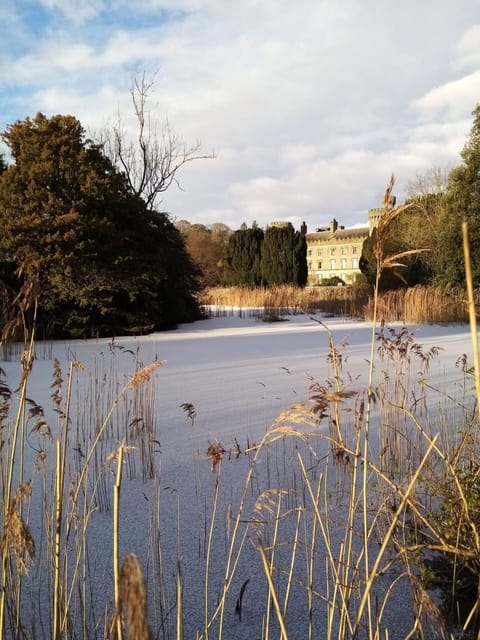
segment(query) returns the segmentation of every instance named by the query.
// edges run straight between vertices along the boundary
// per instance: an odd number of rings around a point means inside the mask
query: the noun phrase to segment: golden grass
[[[266,315],[304,313],[319,313],[372,320],[374,315],[374,297],[370,288],[365,286],[319,287],[307,287],[279,286],[268,289],[251,289],[244,287],[217,287],[204,290],[200,300],[201,304],[207,306],[216,306],[211,315],[227,316],[233,314],[235,309],[242,309],[245,315]],[[467,290],[460,287],[425,286],[398,289],[378,294],[377,302],[377,322],[440,323],[467,322],[469,318]],[[473,297],[476,308],[480,309],[480,290],[474,290]]]
[[[200,303],[207,306],[216,305],[218,315],[228,315],[232,308],[256,309],[252,314],[258,313],[258,309],[278,310],[287,313],[312,313],[319,310],[324,313],[340,314],[355,317],[362,317],[362,311],[368,300],[369,288],[364,286],[320,287],[298,287],[285,285],[268,288],[229,287],[218,287],[206,289],[201,294]]]
[[[398,321],[406,323],[444,323],[467,322],[469,317],[468,308],[467,293],[465,289],[458,287],[416,286],[382,293],[378,298],[378,320],[382,322],[391,322]],[[364,319],[372,320],[373,315],[373,301],[370,300],[364,312]],[[474,290],[475,307],[480,308],[480,290]]]

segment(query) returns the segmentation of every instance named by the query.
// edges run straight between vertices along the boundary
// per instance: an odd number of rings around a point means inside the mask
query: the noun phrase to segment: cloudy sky
[[[127,124],[132,111],[129,90],[134,73],[156,74],[155,90],[148,105],[161,122],[166,116],[174,130],[190,145],[201,140],[203,152],[216,158],[189,163],[179,175],[183,190],[171,187],[161,206],[175,218],[204,223],[224,222],[233,228],[256,220],[261,227],[274,220],[291,220],[297,227],[305,219],[310,231],[335,217],[347,227],[364,221],[369,207],[378,206],[391,173],[395,173],[397,197],[403,199],[409,181],[433,166],[450,168],[460,162],[460,153],[472,124],[471,112],[480,101],[480,0],[240,0],[1,0],[0,5],[0,128],[40,111],[48,115],[60,113],[76,115],[90,134],[114,123],[118,111]]]

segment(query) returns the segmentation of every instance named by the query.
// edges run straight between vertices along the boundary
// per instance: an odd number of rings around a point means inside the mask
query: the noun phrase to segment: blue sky
[[[160,123],[166,116],[177,134],[191,145],[200,139],[204,153],[215,153],[215,159],[193,162],[179,174],[183,190],[171,187],[161,206],[176,218],[205,223],[224,222],[233,228],[256,220],[261,227],[274,220],[290,220],[297,226],[305,219],[311,230],[335,217],[347,226],[364,222],[368,208],[379,205],[391,172],[395,173],[397,196],[402,199],[415,176],[435,166],[448,169],[460,162],[460,152],[472,124],[471,112],[480,101],[480,0],[295,0],[124,0],[4,0],[0,5],[0,128],[40,111],[46,114],[67,113],[77,116],[90,136],[113,124],[119,111],[127,129],[133,125],[129,89],[134,72],[156,73],[156,82],[149,106]]]

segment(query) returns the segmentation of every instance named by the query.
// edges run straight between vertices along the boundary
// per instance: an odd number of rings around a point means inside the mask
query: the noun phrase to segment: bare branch
[[[174,184],[182,188],[177,175],[183,166],[195,160],[215,158],[215,154],[202,154],[199,140],[189,147],[174,131],[167,118],[160,124],[150,111],[148,103],[155,84],[155,74],[149,78],[144,71],[133,78],[130,93],[138,129],[135,142],[130,138],[119,114],[116,123],[111,132],[104,132],[102,141],[105,151],[115,165],[120,168],[125,175],[130,189],[144,200],[148,208],[152,209],[161,202],[161,195]]]

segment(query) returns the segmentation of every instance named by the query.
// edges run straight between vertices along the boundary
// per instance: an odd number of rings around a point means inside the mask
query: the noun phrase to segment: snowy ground
[[[37,346],[37,357],[29,383],[28,396],[46,408],[47,419],[54,421],[54,414],[48,409],[53,358],[59,358],[65,377],[71,359],[82,361],[87,369],[75,373],[72,421],[80,430],[96,419],[84,406],[86,389],[94,377],[103,391],[106,411],[111,395],[105,380],[111,376],[121,388],[134,372],[136,359],[147,365],[159,359],[166,363],[156,371],[154,394],[155,414],[155,436],[161,450],[156,455],[161,472],[160,483],[162,537],[168,602],[174,606],[174,576],[176,560],[180,558],[185,584],[186,638],[195,638],[195,629],[202,627],[205,541],[200,532],[207,527],[204,513],[209,514],[215,478],[205,454],[209,443],[219,441],[227,450],[237,441],[241,447],[260,440],[266,429],[285,407],[307,399],[310,377],[323,382],[327,376],[328,332],[314,319],[298,314],[284,322],[266,323],[247,317],[211,318],[167,332],[139,338],[117,338],[113,344],[109,340],[59,342]],[[441,355],[432,363],[428,376],[428,384],[451,393],[462,378],[456,363],[459,356],[471,353],[470,333],[467,326],[421,326],[409,327],[423,348],[442,347]],[[152,498],[151,486],[142,482],[141,475],[124,483],[121,506],[121,553],[136,552],[147,572],[152,560],[149,554],[149,509]],[[337,344],[346,343],[344,371],[352,377],[351,388],[361,392],[365,389],[372,330],[368,323],[321,318],[329,328]],[[237,460],[224,461],[222,472],[222,494],[216,536],[215,558],[212,562],[212,598],[214,602],[221,582],[228,525],[225,510],[239,498],[249,460],[244,456]],[[92,599],[99,610],[111,600],[110,514],[101,512],[92,517],[90,562],[95,584],[102,586]],[[260,638],[259,617],[265,609],[266,590],[262,585],[260,602],[255,587],[262,576],[252,553],[252,564],[239,570],[237,590],[247,577],[252,580],[245,593],[243,621],[239,622],[233,610],[228,614],[228,638]],[[301,625],[302,604],[298,604],[299,622],[295,623],[295,610],[290,617],[290,638],[302,640],[306,631]],[[13,360],[0,363],[12,387],[19,378],[19,363]],[[408,601],[389,614],[394,626],[405,622]],[[193,428],[183,408],[183,403],[191,403],[197,412]],[[32,471],[38,443],[32,435],[28,454]],[[324,614],[319,606],[316,637],[323,638]],[[154,594],[150,600],[150,610],[157,620],[159,605]],[[39,505],[32,504],[32,523],[41,518]],[[31,577],[32,599],[39,598],[37,582]],[[104,446],[113,451],[118,444],[114,438]],[[273,463],[277,471],[282,466],[277,453]]]

